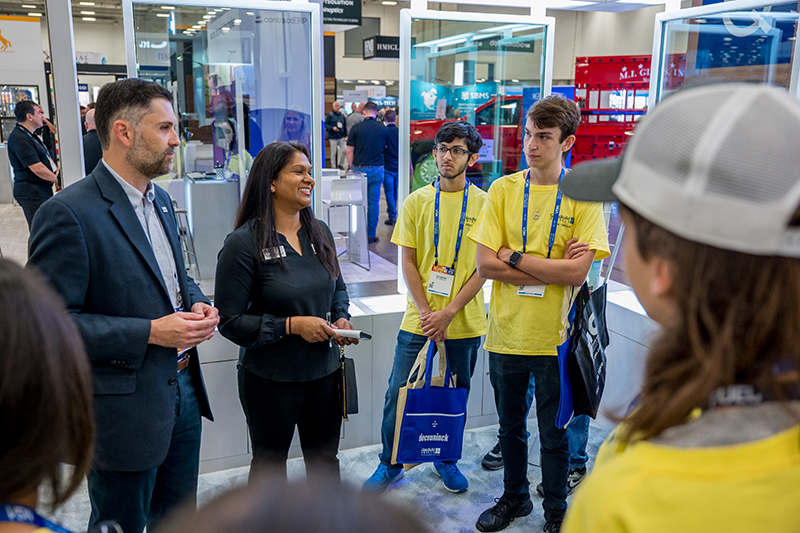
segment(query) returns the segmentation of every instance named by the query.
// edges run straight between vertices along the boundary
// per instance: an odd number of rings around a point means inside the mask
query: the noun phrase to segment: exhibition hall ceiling
[[[546,4],[554,9],[616,12],[622,12],[662,4],[664,0],[549,0]],[[121,23],[122,15],[120,2],[115,0],[72,0],[72,10],[74,19],[80,21],[104,23]],[[25,16],[31,13],[40,13],[46,16],[44,0],[0,0],[0,15]],[[409,8],[410,4],[408,0],[362,0],[363,6],[384,6],[397,9]],[[432,2],[428,5],[434,9],[452,10],[457,8],[452,4],[440,4]],[[479,6],[458,6],[464,10],[474,11]],[[221,1],[219,5],[233,5],[228,1]],[[487,4],[491,5],[492,0],[486,0]],[[153,6],[157,11],[161,6]]]

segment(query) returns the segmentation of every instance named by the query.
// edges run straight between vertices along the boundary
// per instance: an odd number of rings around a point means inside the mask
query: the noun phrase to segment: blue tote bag
[[[411,371],[406,385],[399,390],[392,463],[410,464],[437,461],[458,461],[461,457],[464,431],[465,427],[467,398],[466,389],[455,387],[455,376],[451,373],[443,343],[439,343],[439,376],[432,377],[432,364],[437,348],[437,343],[428,341],[421,351]]]

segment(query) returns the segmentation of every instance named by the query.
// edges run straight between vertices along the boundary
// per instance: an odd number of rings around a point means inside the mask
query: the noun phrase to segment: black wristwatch
[[[512,268],[516,268],[516,266],[521,259],[523,255],[522,253],[518,251],[514,251],[511,255],[508,261],[508,263]]]

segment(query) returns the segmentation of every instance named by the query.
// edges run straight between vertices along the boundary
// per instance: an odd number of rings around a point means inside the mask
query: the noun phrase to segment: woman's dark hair
[[[252,478],[248,485],[237,487],[216,498],[199,510],[191,503],[158,526],[155,533],[181,533],[187,531],[198,533],[234,532],[239,533],[259,533],[270,531],[285,533],[425,533],[429,530],[412,512],[382,499],[374,493],[357,490],[333,478],[321,478],[288,484],[279,474],[266,475],[262,473]]]
[[[294,142],[273,142],[262,149],[254,160],[237,214],[235,230],[252,221],[256,235],[257,255],[263,259],[262,250],[273,250],[281,244],[275,226],[273,196],[271,190],[272,183],[279,177],[281,171],[291,163],[295,153],[300,152],[310,159],[309,151],[304,145]],[[332,279],[336,279],[340,273],[336,252],[332,240],[322,224],[316,220],[310,206],[300,210],[300,219],[302,227],[307,231],[317,256]],[[286,269],[285,259],[279,257],[271,260],[277,262]]]
[[[17,123],[24,123],[27,119],[27,114],[35,114],[38,104],[30,100],[22,100],[15,105],[14,113],[16,118]]]
[[[171,92],[156,83],[137,78],[129,78],[105,84],[98,93],[95,111],[95,117],[96,129],[103,148],[107,150],[110,144],[113,123],[121,118],[127,120],[136,126],[140,124],[145,113],[150,107],[152,100],[162,98],[173,104],[173,96]]]
[[[473,153],[478,153],[480,149],[483,145],[483,141],[479,133],[473,125],[468,122],[461,120],[454,120],[456,121],[447,122],[442,125],[436,133],[434,141],[435,145],[442,143],[448,143],[452,142],[456,139],[464,139],[468,150]]]
[[[35,492],[43,481],[52,489],[52,503],[54,507],[61,504],[78,488],[91,463],[94,439],[94,424],[90,367],[78,331],[60,299],[38,274],[0,258],[0,383],[0,498],[0,502],[11,502]],[[76,465],[66,483],[62,482],[60,462]]]
[[[640,403],[625,420],[624,439],[645,439],[658,435],[667,428],[685,423],[695,408],[705,408],[713,391],[720,387],[735,384],[752,384],[773,399],[785,401],[791,399],[799,387],[800,352],[800,259],[751,255],[717,248],[684,239],[656,225],[621,204],[619,210],[630,216],[637,238],[627,246],[636,246],[642,258],[662,257],[669,262],[676,310],[675,324],[666,325],[649,352]]]

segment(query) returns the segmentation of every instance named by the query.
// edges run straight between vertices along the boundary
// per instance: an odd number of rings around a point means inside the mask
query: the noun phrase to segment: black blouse
[[[314,380],[332,374],[338,367],[338,346],[329,347],[328,341],[309,343],[298,334],[286,335],[286,321],[289,316],[314,316],[324,319],[330,311],[332,323],[343,317],[349,319],[349,300],[342,276],[333,281],[313,250],[308,232],[302,227],[298,234],[303,254],[299,255],[280,233],[279,238],[286,254],[286,269],[278,263],[265,261],[257,252],[256,236],[252,221],[227,236],[218,258],[215,287],[215,304],[220,314],[219,330],[222,335],[241,347],[239,364],[260,377],[281,382]],[[323,222],[317,221],[329,234],[329,230]]]

